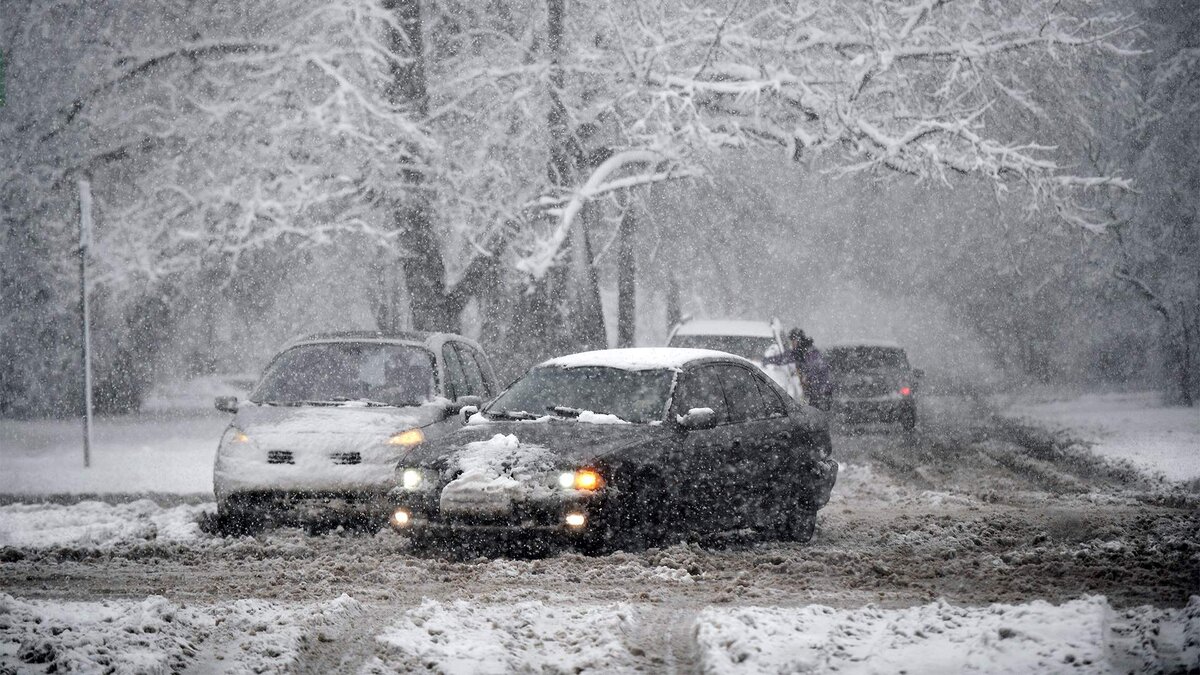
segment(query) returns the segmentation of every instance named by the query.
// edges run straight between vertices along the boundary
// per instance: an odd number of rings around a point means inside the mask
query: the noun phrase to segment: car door
[[[728,406],[725,399],[719,366],[714,364],[703,364],[690,368],[681,374],[674,395],[673,414],[679,416],[694,408],[711,408],[716,414],[717,424],[714,428],[689,430],[683,433],[678,446],[669,458],[673,491],[688,529],[695,531],[711,531],[729,528],[732,521],[729,500],[730,494],[723,482],[725,478],[726,464],[732,445],[730,431]]]
[[[725,499],[734,527],[754,527],[762,524],[763,491],[769,487],[770,469],[773,464],[772,454],[777,450],[771,439],[773,422],[767,415],[767,409],[759,389],[759,376],[748,367],[738,364],[719,365],[720,378],[729,410],[727,425],[730,447],[722,467],[723,482],[726,492]]]

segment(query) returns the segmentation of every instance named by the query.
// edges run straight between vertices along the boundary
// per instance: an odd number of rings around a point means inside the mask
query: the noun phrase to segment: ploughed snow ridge
[[[1200,664],[1200,596],[1193,596],[1187,606],[1179,609],[1146,607],[1116,610],[1101,596],[1088,596],[1057,606],[1040,600],[1020,605],[997,604],[985,607],[962,607],[940,602],[900,609],[863,608],[839,609],[815,605],[796,608],[751,607],[732,609],[710,607],[702,612],[695,625],[704,673],[838,672],[843,674],[900,672],[921,673],[1129,673],[1186,672]]]
[[[580,367],[606,367],[630,371],[665,369],[678,369],[694,360],[707,357],[740,358],[724,352],[713,350],[685,348],[656,347],[652,348],[633,348],[598,350],[562,356],[543,362],[539,367],[575,368]]]

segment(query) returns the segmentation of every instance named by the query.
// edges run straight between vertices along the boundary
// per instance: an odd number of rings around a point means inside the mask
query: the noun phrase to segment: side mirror
[[[464,405],[459,412],[461,420],[464,425],[468,422],[471,416],[479,412],[479,407],[475,405]]]
[[[915,378],[920,379],[925,376],[925,370],[917,368],[912,371]]]
[[[687,431],[710,429],[717,426],[717,418],[714,410],[706,407],[704,408],[692,408],[684,415],[678,417],[677,420],[681,427]]]
[[[446,408],[448,414],[458,414],[465,406],[473,406],[477,407],[482,405],[483,401],[481,397],[474,395],[465,395],[458,398],[451,402],[447,403]]]
[[[239,406],[237,396],[217,396],[214,401],[214,405],[217,410],[228,413],[237,413]]]

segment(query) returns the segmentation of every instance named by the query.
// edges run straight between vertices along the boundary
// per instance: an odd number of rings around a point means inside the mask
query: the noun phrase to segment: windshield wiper
[[[555,406],[547,406],[547,410],[561,416],[575,418],[580,416],[584,411],[583,409],[566,406],[557,405]]]
[[[532,420],[539,419],[537,415],[525,411],[513,410],[487,410],[484,415],[500,417],[508,419],[523,420]]]
[[[364,398],[335,397],[331,399],[335,404],[350,403],[361,403],[368,407],[392,407],[392,404],[387,403]]]

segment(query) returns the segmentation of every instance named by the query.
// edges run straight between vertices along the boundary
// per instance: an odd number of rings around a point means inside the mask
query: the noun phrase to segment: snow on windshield
[[[632,423],[649,423],[663,418],[676,371],[667,369],[645,370],[626,370],[614,367],[591,366],[567,368],[550,365],[532,369],[489,406],[485,412],[495,415],[542,416],[548,412],[591,422],[607,421],[612,417]]]
[[[324,403],[379,404],[393,406],[407,406],[418,405],[432,398],[436,393],[433,355],[422,347],[406,345],[347,342],[331,342],[296,346],[284,352],[269,367],[261,383],[250,398],[253,402],[277,404]]]
[[[746,336],[741,335],[693,334],[677,334],[670,340],[671,347],[694,348],[721,351],[737,355],[750,360],[761,362],[767,351],[776,346],[775,340],[771,337]]]

